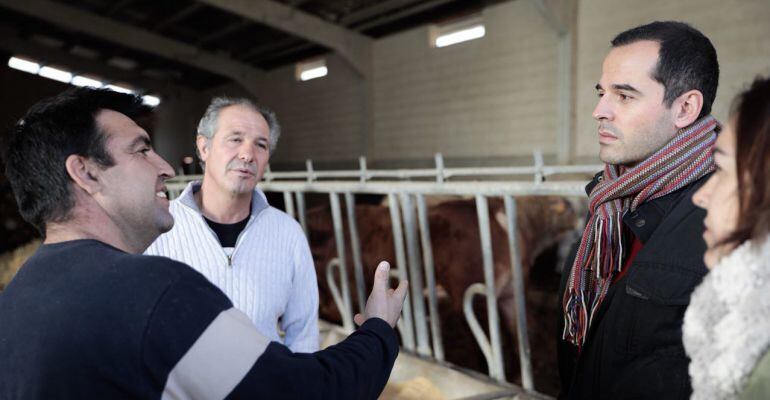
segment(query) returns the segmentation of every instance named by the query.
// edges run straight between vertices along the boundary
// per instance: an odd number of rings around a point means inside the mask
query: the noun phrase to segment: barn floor
[[[528,393],[518,386],[496,382],[487,376],[474,371],[467,370],[447,363],[438,363],[413,354],[402,349],[397,359],[389,381],[380,398],[382,400],[396,399],[403,400],[415,399],[424,400],[491,400],[495,399],[530,400],[550,399],[550,397],[535,393]],[[324,348],[339,342],[347,336],[342,327],[320,320],[319,324],[321,335],[321,347]]]

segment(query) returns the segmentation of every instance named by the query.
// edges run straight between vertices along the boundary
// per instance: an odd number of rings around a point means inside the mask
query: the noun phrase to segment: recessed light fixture
[[[431,29],[431,45],[438,48],[445,47],[464,42],[484,37],[486,32],[485,26],[480,15],[475,15],[464,19],[443,25],[434,25]]]
[[[323,77],[328,74],[328,70],[326,64],[325,59],[320,59],[307,62],[297,63],[296,68],[295,75],[296,79],[302,81],[306,81]]]

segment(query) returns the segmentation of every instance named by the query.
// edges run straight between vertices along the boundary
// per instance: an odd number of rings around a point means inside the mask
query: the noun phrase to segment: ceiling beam
[[[123,0],[114,4],[107,10],[106,14],[107,16],[111,16],[117,13],[121,10],[123,9],[131,3],[135,1],[136,0]]]
[[[273,41],[265,45],[257,46],[240,55],[241,60],[255,61],[261,61],[261,57],[266,55],[269,56],[271,52],[284,49],[302,44],[307,44],[307,42],[293,37],[285,37],[281,39]]]
[[[262,75],[262,71],[228,57],[218,55],[181,42],[176,41],[140,28],[95,15],[70,6],[48,0],[27,0],[23,1],[9,0],[0,0],[0,6],[46,21],[71,30],[83,32],[111,42],[120,44],[141,51],[154,54],[227,77],[240,82],[250,82]]]
[[[414,5],[383,17],[375,19],[354,27],[355,30],[361,31],[380,26],[393,22],[397,20],[406,18],[415,14],[426,11],[430,9],[435,8],[455,0],[433,0]]]
[[[202,45],[207,44],[215,40],[220,39],[232,34],[237,31],[241,30],[254,25],[254,21],[244,19],[236,23],[233,23],[219,30],[215,31],[210,34],[199,39],[196,44],[198,46]]]
[[[159,32],[174,23],[182,20],[195,12],[200,9],[203,5],[200,3],[194,3],[186,8],[170,16],[166,19],[158,23],[151,28],[152,31]]]
[[[0,28],[0,48],[14,55],[26,56],[45,64],[53,64],[68,68],[73,73],[99,76],[110,82],[125,82],[149,92],[157,92],[163,94],[176,94],[190,92],[192,89],[165,81],[157,80],[143,76],[135,72],[112,67],[100,61],[84,58],[70,53],[62,49],[46,46],[20,38],[14,30],[7,28]]]
[[[361,22],[373,17],[391,12],[405,7],[410,6],[419,1],[420,0],[384,0],[371,6],[355,11],[341,18],[338,22],[342,25],[347,26]]]
[[[369,37],[324,20],[316,16],[277,2],[269,0],[199,0],[202,2],[291,34],[334,50],[350,63],[359,73],[365,76],[369,76],[371,69],[371,55],[372,41]]]

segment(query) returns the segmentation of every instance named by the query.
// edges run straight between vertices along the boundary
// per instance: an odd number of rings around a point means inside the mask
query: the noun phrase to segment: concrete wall
[[[291,65],[269,72],[262,83],[254,91],[258,100],[275,111],[282,126],[283,133],[271,161],[273,165],[283,163],[304,164],[304,160],[310,158],[316,161],[324,162],[337,161],[341,159],[355,159],[365,153],[366,113],[364,80],[346,63],[339,57],[332,55],[325,57],[329,74],[324,78],[301,82],[295,80],[295,66]],[[221,89],[230,92],[230,87]]]
[[[721,71],[719,87],[713,110],[713,115],[722,120],[726,117],[730,102],[737,93],[758,74],[770,75],[770,3],[766,0],[682,0],[678,1],[652,0],[642,2],[633,0],[582,0],[578,2],[577,47],[577,59],[576,108],[577,123],[575,128],[577,160],[597,160],[598,146],[596,134],[596,123],[591,116],[596,100],[594,86],[600,77],[602,61],[609,49],[609,41],[618,33],[628,28],[656,20],[676,19],[690,23],[710,38],[717,51]]]
[[[431,159],[433,153],[442,152],[446,158],[482,158],[530,155],[534,149],[540,148],[546,153],[555,153],[556,73],[556,35],[546,24],[531,1],[513,1],[485,9],[483,15],[486,31],[485,38],[444,48],[430,48],[428,38],[428,26],[384,38],[376,42],[374,85],[375,123],[372,143],[374,159],[381,160]]]
[[[210,100],[208,95],[202,93],[198,96],[193,96],[191,92],[183,96],[164,96],[160,105],[156,108],[154,126],[151,134],[155,150],[163,157],[177,170],[181,165],[181,161],[184,156],[191,156],[195,154],[195,143],[196,131],[198,122]]]

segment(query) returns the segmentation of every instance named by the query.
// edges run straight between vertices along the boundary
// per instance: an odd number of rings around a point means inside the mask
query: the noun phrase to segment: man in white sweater
[[[264,195],[256,186],[262,177],[280,134],[280,128],[275,115],[270,111],[245,99],[213,98],[198,126],[196,146],[205,168],[203,182],[191,182],[177,199],[171,202],[170,209],[175,221],[174,227],[155,241],[144,254],[166,256],[190,265],[204,275],[227,295],[236,307],[248,315],[261,333],[270,339],[282,342],[295,352],[313,352],[319,348],[317,319],[318,307],[318,291],[315,270],[307,241],[298,223],[286,214],[270,206]],[[281,340],[278,327],[286,334]]]

